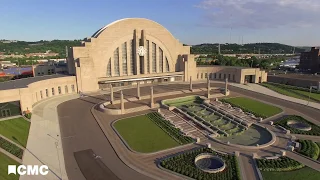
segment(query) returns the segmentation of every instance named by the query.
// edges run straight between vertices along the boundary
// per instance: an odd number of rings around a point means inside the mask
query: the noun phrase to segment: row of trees
[[[200,148],[195,150],[187,152],[171,157],[168,158],[161,161],[160,165],[165,168],[180,174],[182,174],[191,178],[202,180],[212,179],[223,180],[240,180],[240,171],[239,169],[237,160],[235,156],[231,155],[226,155],[218,153],[208,148]],[[207,173],[197,168],[194,163],[195,157],[202,153],[211,153],[223,159],[224,163],[226,163],[226,167],[222,172],[214,173]]]
[[[292,46],[276,43],[254,43],[250,44],[246,44],[242,45],[238,44],[220,44],[220,48],[220,52],[223,54],[235,54],[242,53],[249,54],[253,53],[258,54],[260,51],[260,54],[292,54],[294,49],[296,54],[297,53],[303,52],[307,49],[301,48],[295,48]],[[208,43],[206,44],[193,45],[191,48],[191,53],[194,54],[218,54],[219,50],[218,46],[219,46],[217,43],[213,44]]]
[[[256,159],[257,163],[259,169],[263,171],[289,171],[299,169],[303,167],[304,167],[304,165],[294,160],[287,157],[281,157],[277,159]]]
[[[164,120],[160,114],[156,112],[151,113],[147,114],[148,119],[149,118],[162,129],[172,137],[180,144],[186,144],[194,142],[195,140],[190,137],[186,136],[184,136],[180,130],[180,129],[173,127],[171,123],[168,121]]]
[[[320,150],[319,151],[319,146],[314,142],[310,140],[299,140],[297,141],[301,144],[301,148],[297,151],[300,153],[313,159],[317,160],[319,156]]]
[[[280,120],[276,122],[275,121],[275,125],[279,125],[291,131],[291,133],[298,134],[312,135],[316,136],[320,136],[320,127],[308,121],[302,117],[301,116],[293,115],[288,115],[290,116],[286,116]],[[299,130],[295,128],[293,128],[287,125],[287,123],[289,120],[293,120],[304,123],[310,125],[312,129],[309,131],[305,131]]]
[[[272,57],[265,59],[258,59],[257,57],[253,56],[252,55],[251,59],[239,59],[236,57],[229,57],[221,55],[217,55],[214,60],[210,61],[203,61],[199,59],[197,62],[197,65],[212,65],[231,66],[250,67],[255,67],[264,69],[269,70],[274,67],[280,66],[279,65],[280,63],[286,59],[283,57]]]
[[[0,42],[0,52],[4,52],[6,54],[16,54],[23,55],[29,53],[44,53],[49,50],[53,51],[51,52],[59,53],[58,59],[59,58],[64,58],[66,55],[66,51],[65,47],[77,46],[81,45],[81,40],[54,40],[52,41],[45,41],[29,42],[21,41],[9,43],[4,43]]]

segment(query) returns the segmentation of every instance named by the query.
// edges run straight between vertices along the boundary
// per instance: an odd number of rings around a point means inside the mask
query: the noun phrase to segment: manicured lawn
[[[154,123],[145,115],[138,116],[129,118],[117,121],[114,126],[119,133],[129,146],[134,150],[138,152],[147,153],[154,152],[165,149],[171,148],[179,145],[179,143],[172,138],[164,131],[158,126]]]
[[[7,172],[8,165],[21,165],[4,154],[0,152],[0,179],[3,180],[17,180],[19,179],[19,175],[16,175],[12,174],[8,175],[8,170]]]
[[[308,91],[298,90],[300,89],[293,89],[296,87],[288,86],[280,84],[266,83],[261,84],[261,85],[279,93],[284,95],[300,99],[305,100],[309,100],[309,94],[310,94],[310,100],[311,102],[315,102],[320,101],[320,94],[314,93],[309,93]]]
[[[249,98],[243,97],[237,97],[233,98],[223,99],[223,101],[224,101],[231,104],[231,105],[236,106],[240,108],[245,111],[247,111],[259,116],[266,118],[277,114],[283,111],[282,110],[282,109],[278,107],[263,103],[259,101],[254,100]]]
[[[268,88],[281,94],[292,97],[304,100],[308,100],[308,98],[304,96],[298,94],[287,90],[287,89],[275,86],[276,85],[268,84],[263,84],[263,86]]]
[[[0,122],[0,134],[19,144],[24,146],[25,147],[26,147],[29,131],[30,126],[30,122],[27,121],[22,118],[17,118],[13,119],[1,121]]]
[[[264,180],[319,180],[320,178],[320,172],[319,172],[308,167],[305,167],[298,170],[281,172],[269,171],[261,171],[262,175]]]

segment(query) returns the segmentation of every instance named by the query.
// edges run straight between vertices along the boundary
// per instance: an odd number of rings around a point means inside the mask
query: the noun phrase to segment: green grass
[[[259,116],[264,117],[266,118],[277,114],[283,111],[282,110],[282,109],[278,107],[263,103],[259,101],[254,100],[249,98],[243,97],[237,97],[233,98],[223,99],[223,101],[224,101],[231,104],[231,105],[236,106],[240,108],[245,111],[247,111]]]
[[[134,150],[138,152],[147,153],[154,152],[178,146],[180,144],[172,138],[158,126],[154,123],[145,115],[138,116],[129,118],[117,121],[114,126],[119,133],[129,146]]]
[[[298,170],[282,172],[268,171],[261,171],[262,175],[264,180],[319,180],[320,178],[320,172],[319,172],[308,167],[305,167]]]
[[[291,87],[285,87],[283,84],[281,87],[278,85],[277,84],[263,83],[261,85],[279,93],[284,95],[300,99],[305,100],[309,100],[309,92],[301,90],[295,89],[289,88]],[[310,96],[311,97],[310,101],[315,102],[317,102],[314,100],[320,101],[320,94],[315,93],[311,93]]]
[[[0,134],[17,143],[25,147],[26,147],[29,131],[30,126],[30,122],[27,121],[22,118],[15,118],[8,120],[0,121]]]
[[[13,160],[4,154],[0,152],[0,179],[3,180],[17,180],[19,179],[19,175],[16,175],[12,174],[8,175],[7,171],[8,165],[20,165],[19,163]]]

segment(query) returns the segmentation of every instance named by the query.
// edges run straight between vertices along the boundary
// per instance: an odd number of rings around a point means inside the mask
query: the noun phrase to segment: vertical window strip
[[[146,40],[146,46],[147,52],[146,56],[147,66],[147,73],[150,73],[150,66],[149,51],[149,40]]]
[[[165,57],[166,61],[166,72],[167,72],[171,71],[169,69],[169,63],[167,57]]]
[[[120,75],[119,64],[119,48],[117,48],[114,52],[114,63],[115,75],[118,76]]]
[[[162,73],[163,71],[163,52],[161,48],[159,46],[159,68],[160,70],[158,71]]]
[[[152,43],[152,72],[155,73],[156,71],[156,67],[157,69],[156,64],[156,44],[154,43]]]
[[[109,58],[107,66],[107,77],[110,77],[111,75],[111,58]]]
[[[130,43],[130,64],[131,74],[130,72],[131,75],[134,74],[134,59],[133,44],[133,40],[131,40]]]
[[[128,75],[127,66],[127,44],[125,41],[122,45],[122,65],[123,73],[124,75]]]

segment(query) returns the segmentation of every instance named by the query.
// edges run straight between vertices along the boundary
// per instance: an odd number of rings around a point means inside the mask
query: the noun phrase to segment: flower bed
[[[316,136],[320,136],[320,127],[310,122],[303,118],[304,117],[293,115],[289,115],[291,116],[287,116],[278,121],[275,122],[275,125],[279,125],[289,130],[290,130],[291,133],[297,134],[312,135]],[[286,123],[291,120],[300,121],[300,122],[305,123],[311,126],[313,128],[309,131],[304,131],[293,128]]]
[[[186,136],[183,135],[179,128],[176,128],[172,126],[172,124],[168,121],[163,119],[163,117],[158,113],[157,112],[153,112],[146,115],[149,119],[150,119],[156,124],[163,130],[178,142],[180,143],[178,144],[186,144],[191,143],[195,141],[193,138]]]
[[[256,159],[257,163],[259,169],[263,171],[289,171],[299,169],[303,167],[304,167],[304,165],[294,160],[287,157],[281,157],[277,159]]]
[[[231,155],[218,153],[208,148],[200,148],[195,150],[194,150],[181,154],[171,157],[165,159],[160,162],[160,164],[162,167],[174,172],[196,179],[200,180],[213,179],[228,180],[232,179],[233,180],[237,180],[241,179],[240,176],[240,171],[239,169],[237,160],[235,156]],[[224,170],[220,172],[216,173],[209,173],[205,172],[200,169],[197,168],[194,162],[195,158],[200,154],[203,154],[201,153],[211,153],[216,156],[220,158],[225,162],[226,166]]]
[[[300,151],[299,149],[298,152],[313,159],[317,160],[319,156],[319,146],[317,144],[310,140],[298,140],[298,141],[301,145]]]
[[[8,141],[1,137],[0,138],[0,147],[8,152],[21,159],[23,154],[23,150],[21,149],[17,146]]]

